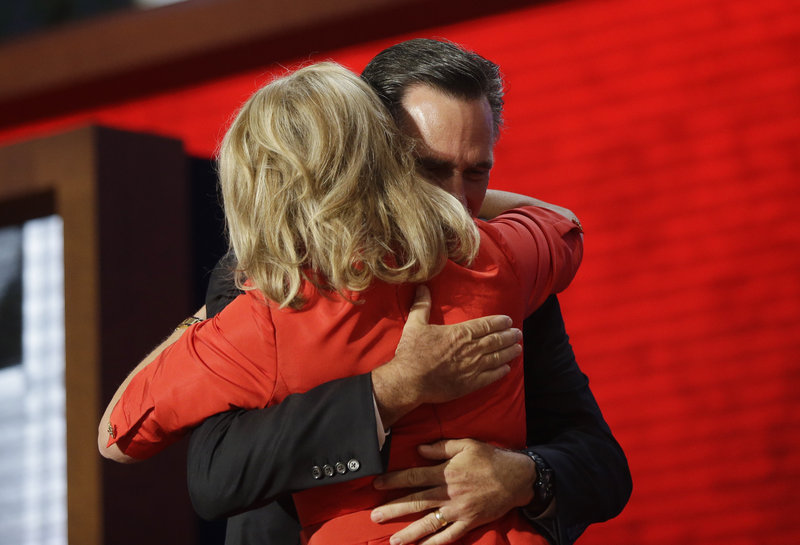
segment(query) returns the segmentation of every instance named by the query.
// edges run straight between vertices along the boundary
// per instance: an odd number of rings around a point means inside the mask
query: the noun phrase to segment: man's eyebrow
[[[431,156],[418,156],[416,159],[418,165],[424,168],[432,170],[447,169],[452,169],[456,166],[453,163],[447,160]]]
[[[426,155],[424,156],[417,156],[416,160],[418,164],[427,168],[453,168],[455,167],[454,163],[446,159],[438,158],[434,156]],[[470,165],[470,168],[474,168],[491,170],[493,166],[493,160],[486,160]]]

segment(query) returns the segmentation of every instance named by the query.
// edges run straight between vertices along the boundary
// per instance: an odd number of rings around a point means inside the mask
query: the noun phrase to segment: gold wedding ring
[[[436,520],[440,523],[440,527],[444,527],[445,526],[449,523],[444,517],[439,509],[437,509],[434,513]]]

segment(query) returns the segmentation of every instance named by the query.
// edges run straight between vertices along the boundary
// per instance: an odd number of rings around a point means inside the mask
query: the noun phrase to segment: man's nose
[[[458,173],[455,173],[440,182],[440,186],[455,197],[467,208],[467,203],[464,180],[462,175]]]

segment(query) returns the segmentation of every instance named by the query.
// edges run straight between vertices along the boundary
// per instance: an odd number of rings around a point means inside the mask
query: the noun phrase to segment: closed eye
[[[470,179],[479,180],[483,180],[489,177],[490,173],[490,168],[474,168],[466,171],[464,176]]]
[[[417,158],[417,165],[421,173],[427,177],[434,178],[446,178],[452,173],[454,166],[448,162],[426,157]]]

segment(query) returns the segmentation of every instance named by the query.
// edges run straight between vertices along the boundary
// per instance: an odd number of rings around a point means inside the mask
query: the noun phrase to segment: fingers
[[[443,466],[439,465],[437,466],[417,467],[388,473],[377,476],[373,482],[373,486],[378,490],[404,488],[416,488],[437,486],[445,483],[444,472]]]
[[[492,351],[486,351],[481,358],[481,366],[490,369],[503,366],[509,363],[522,354],[523,350],[520,344],[515,343]]]
[[[432,302],[430,291],[425,285],[419,285],[417,288],[414,302],[409,312],[407,323],[412,323],[418,325],[427,325],[429,320],[430,311]]]
[[[520,329],[516,328],[510,328],[501,332],[497,332],[480,340],[480,342],[489,344],[492,349],[497,350],[514,346],[522,340],[522,333]]]
[[[457,325],[462,329],[468,333],[470,338],[479,338],[511,328],[513,323],[510,317],[502,315],[494,315],[474,319],[463,322]]]
[[[434,512],[429,513],[393,535],[390,539],[391,545],[402,545],[412,543],[416,543],[432,545],[442,545],[447,543],[451,543],[461,537],[466,533],[467,527],[466,523],[460,521],[456,521],[443,527],[441,522],[436,517]],[[431,537],[421,542],[419,540],[427,536]]]
[[[420,455],[424,458],[431,460],[442,460],[451,459],[469,446],[472,440],[468,439],[445,439],[429,444],[419,445],[417,449]],[[441,474],[444,478],[444,473]]]
[[[522,353],[522,347],[518,344],[522,339],[522,332],[516,328],[512,328],[506,330],[488,335],[480,339],[477,346],[478,350],[484,353],[482,357],[491,360],[482,362],[488,366],[499,366],[508,363]]]
[[[419,543],[419,545],[443,545],[455,542],[466,534],[469,529],[467,524],[461,521],[457,521],[445,527]]]
[[[473,384],[476,389],[480,389],[501,379],[509,373],[511,368],[508,364],[503,364],[501,366],[484,370],[476,376]]]
[[[385,522],[400,517],[433,509],[442,504],[447,498],[446,488],[437,486],[397,499],[373,509],[371,513],[371,520],[376,523]]]

